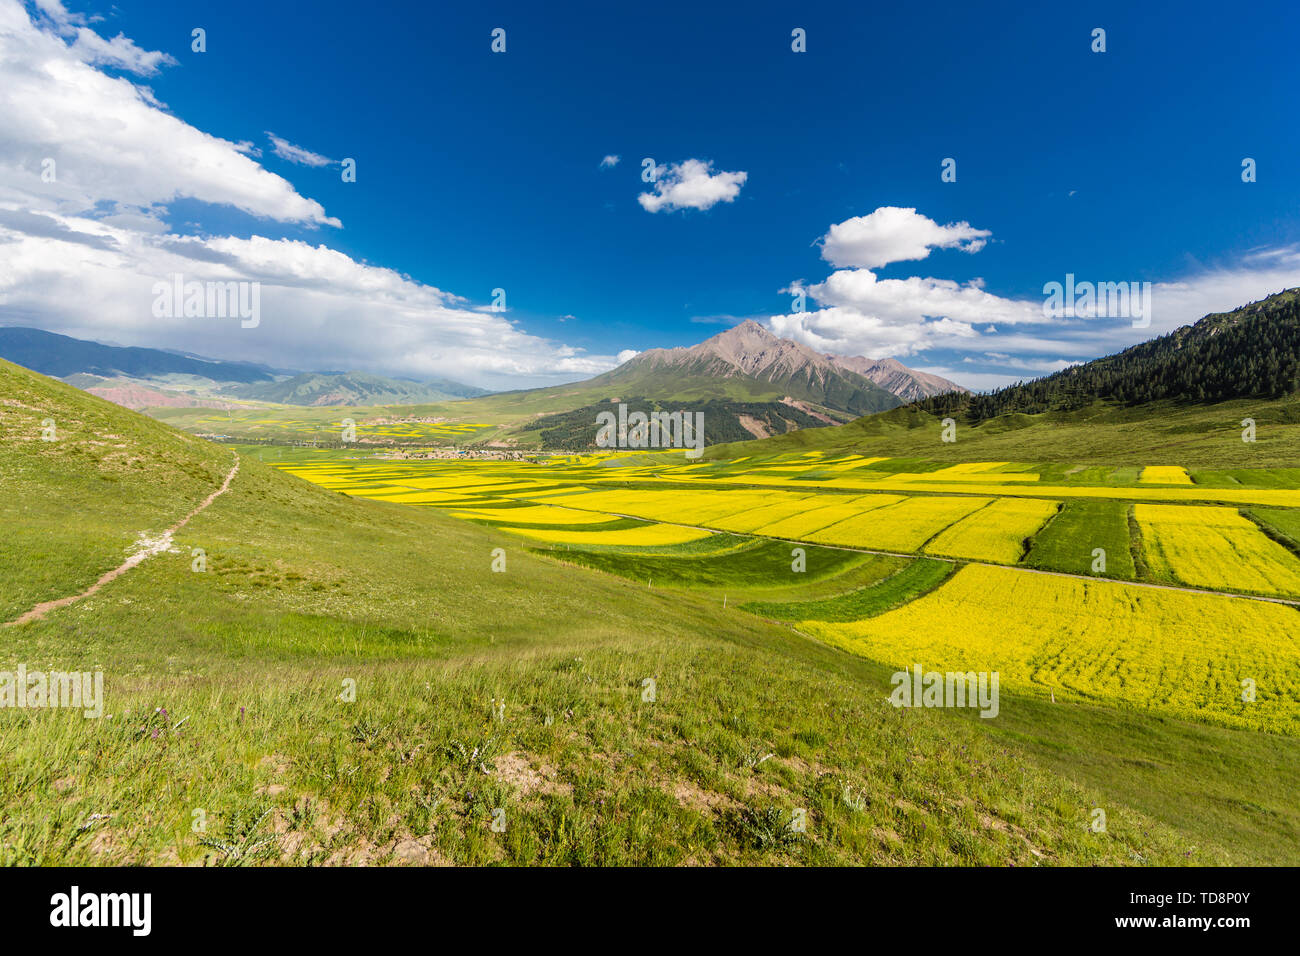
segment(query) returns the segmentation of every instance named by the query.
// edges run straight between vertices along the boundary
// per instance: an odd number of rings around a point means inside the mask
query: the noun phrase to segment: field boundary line
[[[1215,595],[1224,597],[1281,604],[1300,608],[1300,600],[1149,582],[1131,581],[1123,579],[1033,568],[1021,565],[1010,565],[968,560],[947,556],[908,552],[896,552],[814,542],[749,533],[737,532],[680,522],[664,521],[611,512],[596,512],[652,523],[668,524],[734,536],[784,542],[797,545],[812,546],[875,555],[917,559],[924,558],[959,565],[970,565],[1004,569],[1025,573],[1042,574],[1092,582],[1108,582],[1113,584],[1197,594]]]
[[[1124,585],[1197,594],[1205,594],[1300,607],[1300,600],[1272,596],[1245,594],[1236,592],[1197,588],[1187,586],[1149,582],[1129,581],[1122,579],[1018,566],[1000,565],[983,562],[969,562],[988,567],[1008,568],[1012,570],[1098,582],[1108,582]]]
[[[104,574],[93,584],[82,592],[39,604],[14,620],[7,622],[5,626],[15,626],[43,618],[49,612],[72,604],[94,594],[104,586],[153,555],[171,548],[173,535],[182,529],[191,519],[204,510],[221,495],[225,493],[239,469],[239,460],[237,454],[233,465],[221,485],[197,506],[167,530],[157,539],[149,542],[147,547],[139,549],[119,565]]]
[[[693,525],[686,522],[657,519],[598,509],[555,504],[559,507],[652,523],[665,524],[742,537],[786,542],[792,544],[844,550],[867,554],[917,559],[926,558],[960,565],[964,564],[1006,569],[1025,573],[1042,574],[1092,582],[1107,582],[1122,585],[1195,594],[1214,595],[1230,598],[1279,604],[1300,608],[1300,600],[1160,583],[1138,581],[1068,572],[1054,571],[1018,565],[1009,565],[915,552],[898,552],[806,541],[759,534],[751,532],[739,532],[702,525]],[[504,494],[499,497],[505,500],[535,504],[535,499],[521,499]],[[1002,497],[1050,498],[1045,495],[993,495],[992,500]],[[990,497],[986,494],[949,493],[950,497]],[[767,490],[767,486],[742,485]],[[1131,500],[1127,504],[1151,503]],[[857,491],[858,495],[872,492]],[[907,492],[889,492],[903,494]]]

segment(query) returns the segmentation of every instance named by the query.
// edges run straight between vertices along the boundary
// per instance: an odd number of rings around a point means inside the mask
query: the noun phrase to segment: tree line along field
[[[0,558],[7,622],[39,602],[77,593],[212,492],[237,456],[239,476],[162,551],[89,597],[4,632],[12,660],[104,672],[109,708],[101,722],[54,710],[3,713],[0,857],[5,863],[903,863],[988,865],[1297,862],[1295,646],[1289,604],[1143,586],[1141,567],[1039,574],[1032,565],[1077,558],[1059,521],[1094,527],[1078,506],[1098,505],[1115,518],[1099,545],[1144,553],[1132,506],[1142,503],[1241,510],[1268,540],[1285,548],[1296,486],[1275,473],[1268,480],[1156,485],[1131,475],[1005,461],[947,462],[817,454],[694,464],[642,464],[622,454],[521,463],[393,461],[353,448],[337,452],[212,445],[0,362],[4,538]],[[963,663],[967,637],[1011,630],[1015,639],[979,653],[1006,673],[1000,717],[888,706],[891,672],[924,652],[927,668]],[[1231,704],[1245,670],[1259,686],[1255,709]],[[890,536],[915,548],[870,548],[873,513]],[[1100,622],[1077,637],[1066,624],[1081,605]],[[808,833],[793,836],[785,822],[796,807],[808,811]],[[1107,833],[1088,829],[1096,807],[1107,809]],[[59,423],[57,441],[40,439],[44,419]],[[355,681],[355,701],[339,701],[342,682]],[[510,820],[504,833],[490,827],[496,808]],[[1246,622],[1256,639],[1226,642]],[[193,549],[205,551],[206,571],[193,570]],[[920,626],[929,644],[904,642]]]

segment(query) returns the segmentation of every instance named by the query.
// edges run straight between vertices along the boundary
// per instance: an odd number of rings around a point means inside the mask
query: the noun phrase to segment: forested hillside
[[[1022,383],[982,395],[954,393],[921,400],[916,406],[937,416],[960,415],[973,423],[1008,413],[1035,413],[1083,408],[1100,399],[1129,406],[1163,400],[1196,403],[1245,398],[1275,399],[1300,389],[1300,297],[1294,288],[1227,313],[1211,314],[1191,325],[1109,356],[1076,366],[1028,383]]]

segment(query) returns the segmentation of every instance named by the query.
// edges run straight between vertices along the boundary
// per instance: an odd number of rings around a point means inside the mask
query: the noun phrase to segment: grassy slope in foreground
[[[1103,798],[1040,769],[975,726],[944,712],[895,710],[884,703],[887,678],[881,669],[715,604],[548,562],[490,530],[423,510],[332,495],[246,458],[231,489],[178,535],[177,552],[150,559],[91,598],[5,633],[8,658],[34,669],[104,669],[107,717],[96,721],[65,710],[1,711],[0,863],[439,861],[585,863],[775,862],[1064,863],[1219,860],[1234,851],[1202,843],[1196,851],[1167,827],[1126,806],[1114,806],[1105,836],[1086,830],[1089,809]],[[216,473],[224,454],[27,372],[6,367],[4,383],[8,456],[6,528],[35,536],[68,497],[106,508],[120,538],[166,522],[157,469]],[[121,478],[106,495],[83,450],[109,437],[143,477]],[[68,556],[48,583],[67,593],[81,590],[100,570],[102,555],[93,548]],[[60,444],[19,440],[55,405],[69,422]],[[796,806],[808,810],[808,835],[794,838],[783,824]],[[508,548],[508,572],[490,573],[490,549]],[[195,546],[207,551],[208,571],[190,571]],[[489,829],[496,807],[507,811],[505,834]],[[345,680],[356,681],[356,703],[338,700]],[[658,682],[655,702],[641,700],[646,677]],[[180,513],[193,496],[170,492]],[[199,810],[207,831],[192,832]]]
[[[101,574],[119,565],[143,532],[158,534],[202,501],[219,483],[233,462],[232,452],[159,424],[69,386],[0,360],[0,509],[0,621],[9,620],[38,603],[57,598],[91,584]]]

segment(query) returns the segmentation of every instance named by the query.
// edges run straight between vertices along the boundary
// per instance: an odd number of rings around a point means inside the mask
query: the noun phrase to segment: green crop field
[[[1066,502],[1062,511],[1049,522],[1034,538],[1033,545],[1024,562],[1034,567],[1080,573],[1091,573],[1099,558],[1104,559],[1106,569],[1096,573],[1131,580],[1136,577],[1130,546],[1128,519],[1129,506],[1123,501],[1076,499]],[[1101,549],[1102,555],[1095,555],[1096,549]]]

